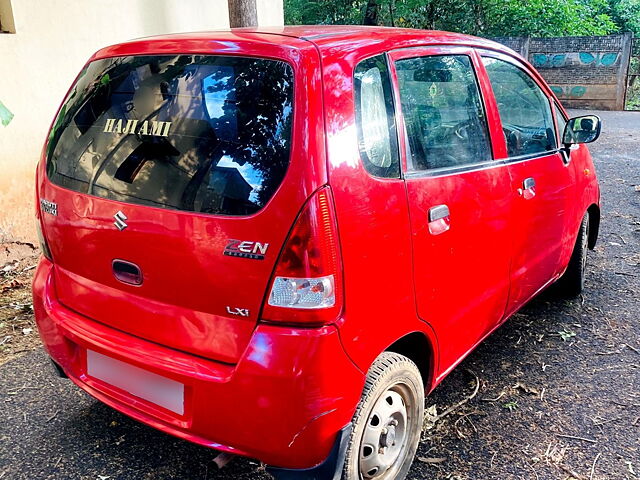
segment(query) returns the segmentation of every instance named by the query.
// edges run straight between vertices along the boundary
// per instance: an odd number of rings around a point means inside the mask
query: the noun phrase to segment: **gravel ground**
[[[571,301],[555,299],[551,291],[536,299],[502,327],[449,376],[426,401],[433,419],[461,401],[469,400],[435,422],[427,421],[424,436],[409,479],[631,480],[640,478],[640,350],[638,308],[640,277],[640,164],[637,154],[640,134],[640,112],[599,112],[605,122],[603,136],[592,148],[603,191],[603,216],[599,244],[590,254],[587,287],[582,297]],[[18,346],[10,356],[0,357],[0,479],[270,479],[258,462],[237,458],[219,472],[213,463],[215,452],[171,437],[144,426],[91,399],[67,381],[54,377],[41,348],[24,354]],[[2,295],[1,308],[22,298],[24,291],[17,287]],[[21,329],[29,327],[24,318],[29,309],[19,302],[20,315],[15,315]]]

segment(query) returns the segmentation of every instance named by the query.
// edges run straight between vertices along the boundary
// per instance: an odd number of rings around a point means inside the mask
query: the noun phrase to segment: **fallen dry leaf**
[[[534,395],[538,395],[541,393],[540,392],[537,388],[529,386],[521,382],[517,382],[512,388],[515,390],[521,390],[525,392],[526,393]]]
[[[429,464],[437,464],[442,463],[446,461],[446,458],[439,457],[435,458],[427,457],[418,457],[418,461]]]
[[[423,430],[429,430],[433,428],[438,418],[437,408],[435,404],[425,409],[423,423]]]

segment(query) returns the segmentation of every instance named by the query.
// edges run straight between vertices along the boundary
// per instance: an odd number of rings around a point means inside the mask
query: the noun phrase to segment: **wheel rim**
[[[360,447],[359,463],[361,478],[381,480],[394,478],[396,472],[403,463],[409,435],[409,423],[410,419],[408,405],[412,398],[409,389],[404,385],[396,384],[385,391],[376,402],[367,420]]]
[[[585,220],[585,225],[584,234],[582,240],[582,253],[581,264],[582,270],[581,268],[582,280],[584,281],[586,267],[587,259],[588,242],[589,230],[589,223],[588,216]]]

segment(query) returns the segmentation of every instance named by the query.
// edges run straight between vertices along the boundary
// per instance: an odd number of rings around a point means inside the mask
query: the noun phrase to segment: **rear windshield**
[[[283,180],[289,161],[292,116],[293,74],[291,67],[283,61],[241,57],[177,55],[173,56],[133,56],[104,59],[90,63],[84,70],[64,103],[51,131],[47,152],[47,174],[53,183],[72,190],[118,201],[197,212],[228,215],[249,215],[261,209],[272,196]]]

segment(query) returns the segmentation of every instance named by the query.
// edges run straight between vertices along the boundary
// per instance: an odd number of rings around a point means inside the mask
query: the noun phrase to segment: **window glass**
[[[565,128],[567,124],[567,121],[564,116],[562,112],[558,107],[555,101],[553,105],[554,115],[555,115],[558,128],[557,131],[558,147],[562,147],[562,140]]]
[[[357,124],[359,147],[364,166],[373,175],[384,177],[399,177],[399,161],[392,93],[385,56],[381,55],[362,61],[356,68],[354,77]]]
[[[456,167],[485,161],[491,159],[491,152],[486,120],[476,79],[469,56],[461,55],[433,56],[400,60],[396,62],[403,115],[407,130],[409,149],[407,162],[409,170],[423,170]]]
[[[553,122],[549,100],[534,80],[523,70],[508,62],[493,58],[484,57],[483,61],[489,77],[497,103],[504,133],[509,157],[539,153],[556,149],[556,141]]]
[[[179,55],[175,56],[135,56],[111,58],[91,62],[81,74],[64,103],[51,131],[47,155],[47,173],[53,183],[76,191],[119,201],[197,212],[230,215],[249,215],[261,209],[272,196],[282,181],[289,162],[293,93],[293,72],[289,65],[281,61],[237,57]]]

